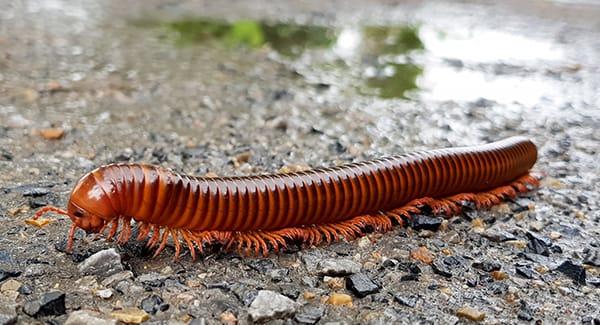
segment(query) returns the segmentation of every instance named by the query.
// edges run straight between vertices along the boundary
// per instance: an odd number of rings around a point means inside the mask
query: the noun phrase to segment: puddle
[[[268,48],[280,54],[282,59],[295,66],[301,66],[302,73],[309,79],[325,80],[342,89],[349,89],[361,95],[392,99],[448,101],[471,101],[482,98],[502,103],[516,103],[531,105],[547,100],[566,101],[555,94],[565,93],[564,87],[569,85],[550,77],[548,71],[563,63],[566,55],[556,42],[530,38],[525,35],[494,30],[476,29],[444,29],[423,23],[418,25],[374,26],[343,26],[333,27],[303,24],[249,20],[230,21],[208,18],[199,18],[149,24],[167,31],[166,41],[181,46],[207,46],[218,43],[233,50],[241,46],[256,49]],[[514,48],[522,48],[528,51],[514,51]]]

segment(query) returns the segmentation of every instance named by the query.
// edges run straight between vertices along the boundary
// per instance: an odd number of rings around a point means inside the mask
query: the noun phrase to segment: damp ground
[[[249,323],[252,317],[275,324],[357,324],[420,323],[453,324],[483,318],[482,323],[538,322],[595,324],[600,321],[600,216],[599,212],[600,88],[600,6],[583,1],[535,1],[527,3],[441,2],[347,1],[302,3],[179,1],[44,1],[1,2],[0,23],[0,256],[0,323],[51,323],[129,320],[157,324]],[[445,221],[433,216],[421,216],[411,227],[317,248],[296,248],[264,258],[244,258],[214,250],[195,263],[187,256],[173,263],[171,249],[153,260],[139,244],[118,245],[78,233],[74,254],[63,252],[70,221],[58,220],[39,230],[23,223],[40,205],[64,205],[78,177],[99,165],[120,161],[154,163],[188,174],[246,175],[276,172],[284,169],[329,166],[418,150],[485,143],[513,135],[529,136],[538,146],[540,155],[535,169],[547,175],[540,190],[488,211],[471,211]],[[269,316],[271,305],[281,306],[281,311]]]

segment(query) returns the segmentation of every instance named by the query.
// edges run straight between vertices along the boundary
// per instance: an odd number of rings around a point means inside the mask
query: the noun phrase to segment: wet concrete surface
[[[600,6],[584,2],[425,3],[416,1],[271,3],[261,1],[218,3],[195,1],[72,2],[53,1],[0,2],[0,83],[0,297],[0,321],[64,323],[68,318],[99,319],[107,321],[144,310],[150,323],[218,323],[247,322],[343,324],[431,323],[452,324],[483,317],[482,323],[540,322],[593,324],[600,321],[600,233],[598,152],[600,148],[600,36]],[[81,175],[99,165],[117,161],[149,162],[190,174],[245,175],[278,171],[287,165],[328,166],[423,149],[483,143],[514,135],[527,135],[539,146],[540,156],[536,169],[547,175],[540,190],[488,211],[471,211],[442,223],[437,231],[411,227],[328,246],[299,249],[258,259],[212,251],[199,261],[171,261],[172,250],[152,260],[142,246],[132,243],[122,247],[78,233],[74,254],[63,252],[69,220],[58,220],[39,230],[23,223],[38,207],[49,203],[64,206],[73,185]],[[89,256],[99,251],[111,263],[97,272],[81,271]],[[271,315],[256,297],[274,297],[280,310]],[[410,256],[421,245],[432,255],[431,265]],[[342,274],[324,274],[322,259],[346,270]],[[115,247],[120,262],[109,252]]]

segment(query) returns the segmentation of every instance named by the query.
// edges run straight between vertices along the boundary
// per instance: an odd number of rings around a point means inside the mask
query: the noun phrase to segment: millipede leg
[[[119,225],[119,218],[116,218],[111,221],[111,228],[106,238],[107,241],[111,241],[117,232]]]
[[[195,261],[196,257],[194,245],[192,239],[190,239],[190,232],[187,230],[182,230],[181,233],[182,237],[186,243],[193,261]]]
[[[69,252],[72,250],[74,241],[74,237],[77,227],[75,223],[73,223],[70,228],[68,235],[67,243],[66,247],[66,251]]]
[[[169,229],[165,229],[162,234],[162,236],[160,244],[155,253],[152,257],[156,257],[163,251],[167,244],[170,233]]]
[[[181,252],[181,247],[179,239],[179,231],[176,229],[171,229],[170,232],[175,248],[175,252],[174,261],[177,261]]]

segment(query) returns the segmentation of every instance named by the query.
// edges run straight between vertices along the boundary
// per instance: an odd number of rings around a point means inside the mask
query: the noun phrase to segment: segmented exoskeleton
[[[340,236],[349,239],[362,235],[367,227],[381,232],[391,229],[393,221],[402,224],[427,204],[435,213],[458,214],[464,202],[470,201],[480,208],[489,206],[528,190],[527,185],[536,186],[539,181],[528,172],[537,160],[536,145],[522,137],[513,137],[498,142],[478,146],[432,150],[327,168],[321,168],[303,172],[240,177],[207,178],[182,175],[161,167],[141,164],[112,164],[100,167],[84,175],[74,188],[69,199],[67,211],[53,207],[42,208],[35,215],[35,220],[48,211],[68,215],[73,221],[69,236],[68,248],[72,247],[74,231],[78,228],[101,233],[108,229],[108,238],[114,238],[120,227],[119,242],[127,242],[132,234],[131,219],[139,225],[137,240],[148,239],[148,246],[156,248],[156,254],[161,253],[171,237],[178,257],[183,243],[195,259],[197,249],[202,251],[205,244],[219,240],[228,248],[236,247],[242,251],[267,254],[270,248],[277,250],[286,245],[286,240],[300,240],[310,245],[337,240]]]

